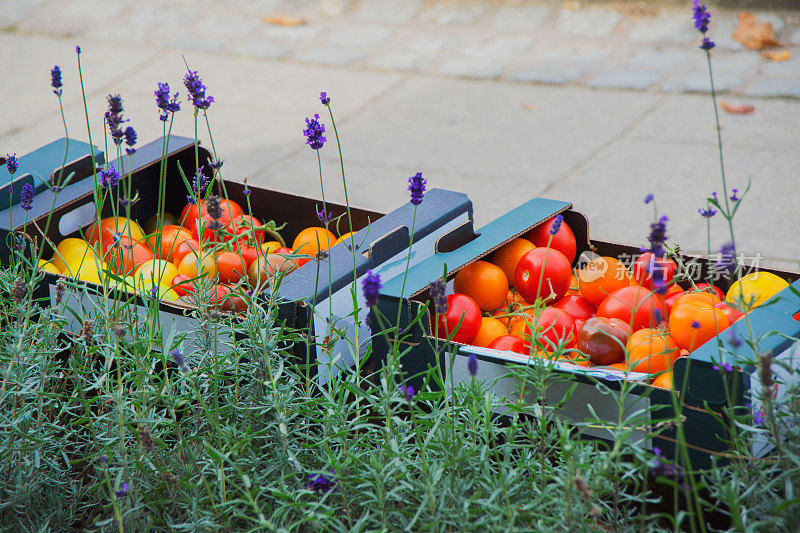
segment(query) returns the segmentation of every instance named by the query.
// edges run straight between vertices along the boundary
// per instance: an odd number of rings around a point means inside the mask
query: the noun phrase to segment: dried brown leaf
[[[738,27],[734,30],[732,35],[734,39],[749,49],[758,50],[779,45],[775,38],[775,31],[770,23],[757,23],[754,14],[745,12],[738,15],[739,21]]]
[[[307,20],[305,18],[288,15],[277,14],[275,15],[266,15],[262,18],[264,22],[270,24],[284,26],[299,26],[307,24]]]
[[[523,102],[522,105],[523,108],[531,111],[535,111],[539,109],[537,105],[533,103]]]
[[[754,112],[754,106],[749,104],[731,104],[724,100],[720,100],[720,104],[723,110],[731,114],[749,114]]]
[[[765,59],[776,62],[785,61],[791,59],[791,54],[789,50],[785,49],[779,50],[771,50],[763,51],[761,55]]]

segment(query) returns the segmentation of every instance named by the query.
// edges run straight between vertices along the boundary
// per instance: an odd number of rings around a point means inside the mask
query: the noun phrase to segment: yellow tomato
[[[60,270],[54,265],[52,261],[48,261],[44,259],[39,259],[38,264],[38,268],[43,271],[55,274],[61,274]]]
[[[741,279],[734,282],[728,291],[726,297],[726,301],[730,303],[737,303],[741,305],[745,311],[752,309],[762,304],[790,285],[789,283],[774,274],[767,272],[761,271],[745,275]]]
[[[274,251],[282,247],[279,241],[269,241],[262,244],[262,249],[265,256],[274,253]]]
[[[57,246],[51,261],[54,266],[62,273],[68,274],[66,267],[67,263],[76,263],[80,264],[86,256],[93,257],[96,255],[94,251],[86,241],[76,238],[68,238],[61,241]]]
[[[171,302],[177,301],[179,297],[175,291],[162,285],[154,284],[152,280],[148,279],[139,279],[136,284],[136,291],[145,296],[152,296],[151,290],[155,287],[157,291],[158,299],[162,301]]]
[[[349,232],[344,234],[337,239],[333,244],[333,246],[335,246],[343,242],[353,235],[354,235],[358,232],[356,231],[352,231],[354,232]],[[350,241],[350,245],[351,247],[355,244],[351,238]]]
[[[85,281],[100,284],[103,276],[103,272],[106,268],[106,264],[102,262],[97,263],[93,260],[86,260],[77,269],[73,271],[73,277],[78,277],[76,278]]]
[[[177,267],[173,264],[164,260],[155,259],[144,262],[136,269],[135,274],[139,278],[152,281],[157,280],[158,284],[167,286],[171,285],[172,280],[178,273]]]

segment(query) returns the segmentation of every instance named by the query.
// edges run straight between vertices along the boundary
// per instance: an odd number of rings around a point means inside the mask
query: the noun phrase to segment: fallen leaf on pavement
[[[775,38],[775,31],[770,23],[758,23],[755,19],[755,15],[746,12],[738,14],[739,22],[738,27],[734,30],[732,35],[734,39],[750,49],[757,50],[770,47],[779,46]]]
[[[749,114],[754,112],[754,106],[749,104],[741,104],[739,105],[731,104],[724,100],[720,100],[720,104],[723,110],[729,113],[734,114]]]
[[[262,18],[265,23],[283,26],[297,26],[304,25],[308,22],[305,18],[293,16],[285,15],[266,15]]]
[[[525,102],[523,102],[522,107],[527,110],[534,111],[538,110],[538,106],[536,104]]]
[[[776,62],[785,61],[791,59],[791,54],[789,50],[784,49],[780,50],[771,50],[763,51],[761,55],[765,59]]]

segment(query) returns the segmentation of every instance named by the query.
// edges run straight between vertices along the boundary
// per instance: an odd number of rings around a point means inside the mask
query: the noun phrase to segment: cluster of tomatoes
[[[640,372],[654,375],[653,386],[672,388],[672,368],[675,358],[687,355],[741,318],[740,297],[748,297],[751,309],[789,285],[783,279],[766,272],[746,276],[725,294],[716,286],[700,283],[685,291],[673,281],[679,267],[671,259],[646,252],[638,257],[630,270],[616,258],[597,256],[574,272],[571,266],[576,256],[576,241],[571,229],[564,222],[551,237],[552,218],[520,238],[512,240],[487,258],[467,265],[456,274],[446,313],[438,315],[435,332],[439,337],[466,344],[547,357],[558,351],[560,358],[582,366],[601,365],[627,372]],[[654,290],[654,272],[663,281],[662,290]]]
[[[264,225],[234,201],[219,199],[221,215],[217,220],[211,217],[205,200],[187,204],[178,217],[166,212],[160,219],[154,215],[143,224],[120,216],[105,218],[91,225],[85,233],[85,238],[65,238],[56,247],[52,259],[40,261],[40,269],[99,284],[106,273],[113,273],[111,288],[155,294],[163,301],[180,301],[192,305],[197,280],[204,278],[212,281],[210,303],[225,309],[239,311],[246,307],[245,299],[237,295],[265,286],[280,273],[288,274],[323,251],[346,240],[350,233],[338,237],[324,227],[307,227],[299,233],[290,248],[277,240],[266,240],[267,235],[280,239],[273,225]]]

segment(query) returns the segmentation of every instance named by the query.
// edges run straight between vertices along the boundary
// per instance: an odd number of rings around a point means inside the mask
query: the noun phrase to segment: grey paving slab
[[[645,94],[633,94],[622,100],[612,92],[596,92],[589,89],[530,87],[514,84],[410,77],[402,85],[364,110],[343,128],[347,157],[357,162],[469,174],[515,177],[523,183],[551,182],[569,170],[576,162],[624,131],[663,97]],[[537,111],[528,111],[522,104],[535,104]]]
[[[745,93],[750,96],[761,97],[791,97],[796,99],[800,99],[800,79],[774,79],[768,78],[759,80],[753,83],[746,89]]]
[[[69,2],[57,2],[53,1],[41,4],[29,12],[25,18],[17,24],[20,29],[33,32],[40,32],[60,36],[78,36],[83,34],[86,29],[92,26],[107,24],[124,11],[125,7],[124,3],[112,3],[99,0],[74,0]]]
[[[372,47],[384,42],[393,32],[393,28],[385,26],[360,24],[344,24],[333,28],[329,31],[324,43],[327,46],[354,48],[354,49]]]
[[[696,213],[712,190],[721,191],[715,148],[707,145],[626,140],[621,140],[608,146],[566,179],[561,180],[545,193],[547,197],[572,200],[577,209],[590,217],[590,234],[600,239],[645,245],[652,216],[652,206],[644,204],[642,200],[649,193],[654,193],[660,214],[669,215],[668,233],[670,243],[677,243],[687,250],[701,251],[706,249],[705,220]],[[728,151],[729,184],[740,188],[749,175],[753,182],[752,193],[745,199],[735,221],[735,231],[740,252],[794,261],[800,257],[800,243],[788,238],[800,221],[794,195],[786,194],[785,181],[795,174],[800,155],[783,153],[779,155],[756,150],[737,149]],[[727,240],[725,220],[718,216],[712,219],[711,237],[712,249],[716,250]]]
[[[326,46],[321,46],[309,49],[297,56],[297,59],[303,62],[325,65],[336,66],[346,66],[360,60],[365,57],[365,52],[358,48],[350,48]]]
[[[605,88],[628,89],[645,89],[651,86],[666,75],[663,70],[644,69],[640,69],[628,68],[630,69],[605,70],[588,81],[589,87]]]
[[[551,47],[547,50],[540,53],[533,54],[526,60],[509,67],[508,78],[514,81],[534,82],[558,84],[571,82],[588,74],[599,70],[611,55],[610,50],[595,46],[573,44],[568,46]]]
[[[418,17],[422,22],[433,23],[446,26],[451,25],[469,24],[477,22],[480,18],[490,11],[490,7],[484,2],[445,1],[433,4],[421,11]]]
[[[414,17],[423,5],[422,0],[370,0],[366,2],[362,1],[357,4],[355,16],[359,19],[376,22],[393,22],[398,23],[407,21]]]
[[[516,32],[529,33],[539,29],[546,20],[552,15],[553,11],[550,4],[546,5],[504,6],[497,7],[492,23],[495,29],[506,32]]]
[[[668,10],[663,12],[656,17],[637,20],[630,32],[631,41],[642,43],[669,43],[688,44],[697,39],[697,33],[692,24],[689,11]]]
[[[605,8],[597,8],[581,10],[576,10],[562,9],[559,18],[558,26],[561,31],[570,34],[592,37],[606,37],[611,35],[622,20],[622,15],[615,11]]]
[[[499,77],[504,65],[488,58],[480,58],[460,57],[445,61],[436,71],[440,74],[482,79],[491,79]]]
[[[719,108],[722,137],[724,147],[742,146],[772,151],[795,151],[800,142],[800,102],[789,100],[752,100],[740,98],[722,97],[732,104],[750,103],[755,106],[754,114],[746,115],[729,114]],[[630,138],[690,144],[701,143],[716,146],[717,139],[715,129],[713,105],[710,96],[700,95],[671,95],[628,133]]]
[[[237,45],[231,48],[231,51],[237,54],[252,56],[267,59],[281,59],[287,56],[293,50],[290,46],[278,42],[256,41],[249,41]]]

